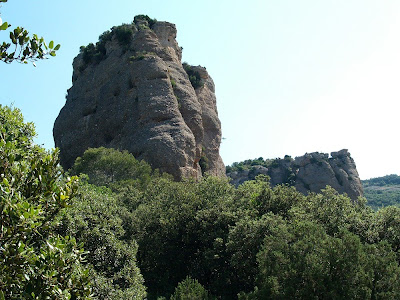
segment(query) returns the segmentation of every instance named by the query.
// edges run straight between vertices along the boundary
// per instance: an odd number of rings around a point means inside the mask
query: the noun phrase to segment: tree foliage
[[[86,183],[83,178],[71,207],[64,210],[57,220],[55,231],[63,235],[74,236],[77,241],[81,242],[88,253],[86,261],[90,270],[90,278],[94,295],[99,299],[144,299],[146,294],[142,276],[136,262],[137,242],[127,237],[125,229],[129,215],[127,209],[120,205],[112,191],[104,187],[97,187]]]
[[[382,177],[372,178],[368,180],[363,180],[363,186],[367,187],[370,186],[379,186],[396,185],[400,185],[400,176],[399,176],[395,174],[390,174],[392,175],[387,175]]]
[[[91,148],[85,151],[84,155],[82,157],[78,157],[71,171],[73,174],[78,175],[83,173],[88,175],[90,183],[100,186],[114,186],[124,181],[128,181],[132,185],[134,180],[136,184],[144,186],[149,181],[153,172],[150,166],[146,162],[137,160],[130,154],[126,151],[121,152],[114,149],[101,147],[102,148]]]
[[[275,233],[265,237],[264,244],[258,255],[258,261],[260,265],[260,271],[257,281],[257,288],[254,292],[242,297],[244,299],[383,299],[395,299],[399,297],[399,268],[395,255],[391,250],[387,243],[370,244],[363,244],[357,236],[347,231],[343,231],[335,236],[328,235],[321,225],[310,222],[303,221],[290,224],[282,225],[274,228]]]
[[[91,291],[88,284],[88,270],[82,267],[84,252],[73,237],[59,235],[49,229],[51,223],[62,208],[68,206],[76,190],[77,177],[65,178],[58,166],[58,155],[57,151],[48,152],[33,143],[32,139],[35,134],[33,125],[29,123],[24,123],[22,115],[19,110],[0,106],[0,225],[0,299],[43,299],[47,298],[60,299],[77,299],[90,298]]]
[[[209,297],[208,293],[202,285],[196,280],[189,277],[186,278],[186,279],[179,283],[170,299],[173,300],[205,300],[209,299]]]
[[[305,196],[288,186],[278,186],[271,188],[267,176],[260,176],[235,188],[225,180],[207,176],[199,182],[187,180],[177,183],[166,177],[154,176],[147,171],[148,179],[145,185],[129,184],[140,178],[140,172],[131,171],[131,180],[122,180],[116,185],[110,180],[97,181],[112,188],[117,198],[129,213],[123,219],[126,238],[138,243],[138,265],[144,278],[148,293],[148,299],[183,299],[183,294],[201,290],[200,285],[210,295],[219,299],[298,299],[396,299],[399,295],[399,248],[400,224],[396,208],[382,210],[376,213],[365,205],[365,199],[360,198],[356,203],[329,187],[321,193]],[[96,165],[104,171],[91,172],[95,178],[101,178],[109,163],[98,164],[92,157],[92,163],[82,169],[82,173]],[[131,155],[108,149],[107,157],[119,161],[118,155]]]
[[[231,164],[233,165],[227,166],[226,167],[226,173],[228,173],[246,170],[251,170],[255,166],[261,166],[269,168],[269,167],[273,167],[279,164],[279,158],[275,159],[265,159],[264,161],[263,157],[261,157],[254,159],[250,159],[240,162],[235,162]],[[284,160],[289,161],[293,160],[290,156],[286,155],[285,156]]]
[[[362,181],[364,191],[364,195],[368,201],[368,205],[375,210],[377,210],[383,207],[390,206],[390,205],[400,207],[400,176],[393,174],[385,176],[374,178],[367,180]]]
[[[106,44],[111,41],[115,37],[121,47],[122,46],[126,50],[128,49],[130,44],[133,39],[134,33],[139,30],[146,29],[151,29],[152,27],[157,21],[156,19],[152,19],[146,15],[138,15],[134,17],[134,21],[130,24],[122,24],[118,26],[113,26],[108,30],[104,32],[99,36],[99,40],[95,43],[90,43],[86,46],[80,46],[80,53],[82,54],[82,58],[85,64],[81,67],[83,71],[89,64],[94,63],[99,63],[107,57]],[[137,52],[135,56],[142,57],[135,49],[130,50]],[[149,26],[139,23],[141,22],[145,22]]]
[[[204,86],[204,80],[202,80],[202,79],[199,72],[193,69],[193,66],[189,65],[188,63],[184,62],[182,65],[188,76],[192,86],[193,86],[194,89],[196,89]]]
[[[136,15],[134,18],[134,23],[136,23],[136,24],[140,22],[141,21],[146,21],[151,29],[156,22],[157,24],[157,19],[153,19],[151,18],[147,15],[140,14],[142,15]]]
[[[207,176],[197,182],[193,180],[173,181],[172,177],[153,171],[147,163],[138,161],[129,153],[107,148],[89,149],[78,159],[71,170],[71,174],[82,174],[80,183],[76,183],[76,177],[66,178],[58,167],[56,152],[50,153],[33,144],[34,129],[32,125],[24,123],[20,111],[2,107],[0,116],[1,126],[1,198],[0,299],[89,298],[91,293],[99,299],[359,299],[398,299],[400,295],[400,209],[395,207],[383,208],[376,212],[367,206],[365,199],[359,198],[356,202],[328,187],[319,194],[311,193],[306,196],[285,185],[271,188],[268,176],[260,176],[237,187],[232,186],[226,179]],[[88,253],[84,262],[80,242]]]
[[[29,60],[33,62],[41,59],[45,59],[47,55],[56,56],[56,51],[60,50],[60,44],[55,45],[55,44],[52,40],[48,45],[45,41],[43,37],[39,38],[37,34],[30,36],[28,31],[22,27],[18,26],[9,32],[10,39],[9,42],[4,41],[0,46],[0,60],[6,63],[10,63],[14,61],[22,63],[28,63]],[[12,26],[6,22],[2,22],[0,18],[0,31],[9,30],[7,29]],[[0,3],[5,3],[9,0],[0,0]]]

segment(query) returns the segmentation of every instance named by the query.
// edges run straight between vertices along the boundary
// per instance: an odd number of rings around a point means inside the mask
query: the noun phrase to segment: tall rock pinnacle
[[[205,68],[191,66],[181,63],[182,51],[177,42],[175,25],[167,22],[156,22],[145,16],[138,16],[133,23],[115,27],[101,35],[98,43],[82,47],[80,53],[73,61],[73,85],[68,91],[67,100],[55,122],[53,132],[56,147],[60,148],[61,165],[65,168],[70,168],[77,157],[82,155],[86,149],[102,146],[130,151],[137,159],[143,159],[161,171],[170,173],[177,179],[188,177],[200,178],[205,172],[218,176],[224,176],[225,168],[219,153],[221,138],[221,127],[217,111],[214,83]]]

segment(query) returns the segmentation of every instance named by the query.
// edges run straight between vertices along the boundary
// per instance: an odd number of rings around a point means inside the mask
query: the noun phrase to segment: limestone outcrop
[[[113,28],[101,36],[99,42],[82,48],[80,53],[73,61],[73,85],[68,91],[66,102],[55,122],[53,132],[56,147],[60,148],[61,165],[65,168],[70,168],[77,157],[81,156],[86,149],[101,146],[130,151],[137,159],[143,159],[161,171],[170,173],[177,179],[188,177],[200,178],[204,172],[219,176],[225,176],[225,167],[219,154],[219,148],[221,140],[221,127],[217,111],[214,83],[205,68],[191,66],[181,63],[182,51],[177,42],[175,25],[167,22],[152,22],[144,18],[136,18],[134,23]]]
[[[319,192],[328,185],[332,187],[340,193],[346,193],[351,199],[356,200],[359,196],[363,196],[363,189],[356,167],[355,163],[347,149],[336,152],[332,152],[330,157],[328,154],[315,152],[306,154],[302,156],[292,159],[288,157],[271,161],[268,167],[259,165],[255,165],[243,170],[230,172],[226,174],[231,178],[233,184],[238,185],[247,180],[254,179],[257,175],[262,174],[270,176],[272,186],[279,184],[288,184],[295,187],[299,191],[305,194],[309,192]]]

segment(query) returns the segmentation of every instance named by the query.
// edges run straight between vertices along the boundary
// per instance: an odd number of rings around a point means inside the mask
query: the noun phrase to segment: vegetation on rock
[[[363,190],[354,161],[346,148],[337,152],[332,152],[329,158],[329,154],[314,152],[299,156],[293,159],[287,154],[284,158],[270,159],[265,160],[261,157],[257,159],[234,163],[230,166],[226,166],[226,175],[232,179],[232,184],[237,185],[241,184],[247,180],[253,180],[257,175],[261,174],[270,176],[271,185],[285,184],[297,187],[295,188],[304,194],[311,192],[318,193],[328,185],[334,188],[340,193],[346,193],[353,201],[357,201],[358,197],[363,195]]]
[[[201,156],[199,163],[201,170],[203,177],[209,169],[209,161],[206,155],[205,154],[205,150],[203,146]]]
[[[139,15],[134,17],[134,21],[130,24],[124,24],[117,26],[113,26],[111,29],[104,32],[99,36],[99,40],[96,44],[90,43],[86,46],[81,46],[80,51],[82,55],[83,60],[86,65],[82,67],[82,71],[89,63],[98,63],[106,58],[106,43],[112,40],[114,35],[116,39],[121,46],[128,47],[133,38],[134,33],[139,29],[143,29],[143,26],[139,26],[144,22],[151,28],[157,21],[156,19],[152,19],[146,15]]]
[[[231,165],[230,166],[226,166],[226,173],[235,172],[245,170],[251,170],[253,166],[255,166],[272,167],[277,164],[275,159],[268,159],[264,160],[263,157],[260,157],[256,159],[250,159],[240,162],[235,162]]]
[[[202,80],[199,72],[194,70],[192,66],[185,62],[181,65],[183,65],[183,67],[186,72],[193,87],[195,89],[202,87],[204,84],[203,80]]]
[[[144,21],[147,22],[148,25],[150,29],[152,28],[155,23],[157,23],[157,19],[153,19],[146,15],[141,14],[134,17],[134,23],[137,24]]]

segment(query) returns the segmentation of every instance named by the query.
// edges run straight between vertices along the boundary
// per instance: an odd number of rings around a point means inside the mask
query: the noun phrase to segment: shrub
[[[105,46],[107,42],[112,40],[113,33],[109,30],[108,30],[104,32],[99,36],[99,40],[96,44],[96,46],[98,50],[98,52],[105,56],[106,54],[106,50]]]
[[[157,55],[153,52],[141,51],[137,52],[136,51],[135,55],[134,55],[129,58],[130,62],[139,61],[145,59],[147,57],[153,56]]]
[[[97,51],[96,46],[92,43],[91,43],[86,46],[81,46],[80,51],[81,49],[81,53],[83,53],[83,60],[85,64],[90,64],[88,63],[92,62],[94,56],[96,55]]]
[[[151,19],[149,16],[145,15],[141,14],[143,15],[138,15],[134,17],[134,23],[137,24],[139,20],[140,21],[147,21],[148,24],[150,29],[154,26],[153,25],[158,21],[155,19]]]
[[[200,87],[204,86],[204,84],[203,80],[202,80],[199,72],[194,70],[192,66],[191,66],[185,62],[182,65],[187,74],[192,85],[194,89],[200,88]]]
[[[105,187],[98,187],[87,183],[82,180],[75,200],[72,206],[63,211],[58,220],[56,230],[65,235],[74,235],[79,242],[84,244],[85,250],[89,251],[86,262],[90,268],[90,278],[93,292],[98,299],[144,299],[146,294],[142,276],[136,262],[137,245],[135,241],[126,238],[125,227],[129,218],[129,213],[125,207],[121,206],[115,194]]]
[[[313,222],[296,221],[273,228],[276,232],[265,237],[263,246],[257,256],[259,268],[259,275],[257,281],[257,287],[254,292],[246,296],[242,295],[239,299],[384,299],[397,299],[399,295],[399,279],[400,271],[395,255],[391,250],[387,243],[363,244],[357,236],[345,230],[340,231],[337,235],[331,236],[326,233],[322,226]]]
[[[210,170],[209,169],[209,161],[205,154],[204,153],[203,151],[199,162],[199,163],[202,173],[202,175],[204,175],[206,171]]]
[[[150,27],[144,24],[139,24],[138,27],[139,30],[143,30],[150,29]]]
[[[123,25],[117,26],[112,28],[112,33],[115,34],[116,37],[118,41],[121,46],[127,46],[132,41],[133,35],[132,25],[124,24]]]
[[[170,81],[173,89],[177,88],[176,87],[176,81],[175,80],[171,78]]]
[[[124,24],[117,26],[112,27],[111,29],[106,31],[99,36],[99,41],[95,44],[91,43],[86,46],[80,46],[80,52],[83,53],[83,58],[85,65],[80,68],[80,71],[82,71],[86,68],[88,64],[93,63],[98,63],[106,58],[106,43],[112,40],[112,38],[115,34],[115,36],[121,46],[127,47],[131,42],[133,38],[135,25],[141,20],[147,21],[149,27],[144,24],[139,24],[139,29],[147,29],[152,27],[157,21],[156,19],[152,19],[146,15],[139,15],[135,16],[133,24]],[[139,60],[143,59],[146,55],[138,55],[135,60]]]
[[[289,155],[285,155],[284,158],[284,160],[289,162],[293,161],[292,157]]]
[[[209,298],[207,292],[203,286],[195,279],[189,278],[191,277],[186,277],[186,279],[179,283],[170,299],[173,300],[205,300]]]
[[[74,174],[78,175],[82,173],[88,175],[90,183],[101,186],[107,186],[111,187],[121,181],[135,181],[140,186],[145,185],[150,179],[152,172],[151,166],[144,161],[137,161],[133,155],[125,151],[122,152],[114,149],[101,147],[102,148],[90,148],[86,150],[82,157],[78,157],[71,171]]]
[[[81,46],[80,51],[83,55],[83,60],[85,64],[81,69],[82,72],[88,64],[93,63],[98,63],[106,58],[106,43],[112,40],[112,37],[115,35],[118,41],[121,46],[128,46],[132,40],[134,32],[132,28],[133,25],[125,24],[120,25],[112,27],[111,29],[104,32],[99,36],[99,40],[96,44],[90,43],[86,46]]]

